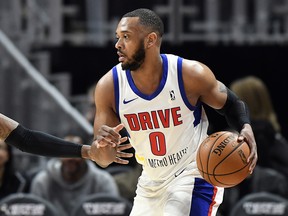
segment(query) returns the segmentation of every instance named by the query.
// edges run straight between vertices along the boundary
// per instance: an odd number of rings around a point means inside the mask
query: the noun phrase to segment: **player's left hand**
[[[101,126],[101,127],[98,132],[96,139],[94,141],[91,146],[90,153],[90,158],[94,161],[99,165],[103,167],[106,167],[113,162],[119,163],[122,164],[128,164],[129,160],[124,159],[129,158],[133,156],[133,154],[124,152],[123,151],[132,147],[131,144],[124,144],[124,142],[126,142],[128,138],[126,137],[121,137],[120,133],[118,132],[124,128],[124,124],[120,124],[115,127],[110,127],[106,125]]]
[[[250,154],[248,158],[247,159],[248,164],[251,160],[251,162],[249,169],[251,175],[252,174],[255,167],[258,159],[257,148],[257,147],[253,131],[250,124],[244,124],[244,125],[239,135],[238,140],[240,142],[244,140],[245,141],[249,144],[250,150]]]
[[[102,125],[98,131],[96,138],[96,142],[97,148],[102,148],[108,146],[115,147],[118,145],[127,141],[127,137],[121,137],[121,136],[119,132],[124,128],[124,124],[120,124],[115,127],[113,127],[113,128],[106,125]]]

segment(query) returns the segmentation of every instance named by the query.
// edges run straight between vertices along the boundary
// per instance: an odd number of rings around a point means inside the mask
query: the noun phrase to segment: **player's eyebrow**
[[[121,30],[117,32],[116,30],[115,34],[120,33],[130,33],[132,31],[126,30]]]

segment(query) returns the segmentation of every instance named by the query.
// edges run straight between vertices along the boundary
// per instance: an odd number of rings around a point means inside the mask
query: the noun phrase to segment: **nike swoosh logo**
[[[128,100],[124,99],[123,102],[125,104],[127,104],[139,98],[138,97]]]
[[[175,177],[177,177],[182,173],[183,173],[186,168],[185,168],[179,172],[174,174]]]

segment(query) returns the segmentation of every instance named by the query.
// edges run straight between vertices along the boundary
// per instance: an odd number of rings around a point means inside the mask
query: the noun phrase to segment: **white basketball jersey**
[[[116,65],[112,70],[113,74],[116,105],[116,109],[121,121],[125,126],[129,134],[130,142],[135,149],[136,158],[139,163],[143,165],[143,169],[152,180],[164,180],[185,167],[190,163],[196,160],[196,150],[203,139],[207,136],[208,123],[207,116],[200,102],[195,107],[189,103],[185,93],[182,75],[182,58],[171,54],[162,54],[163,66],[163,76],[158,88],[153,94],[147,95],[140,92],[135,85],[129,70],[123,71],[120,64]]]

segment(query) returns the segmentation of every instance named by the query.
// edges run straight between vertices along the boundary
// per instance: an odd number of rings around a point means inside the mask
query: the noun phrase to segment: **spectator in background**
[[[46,166],[46,164],[49,159],[49,157],[45,157],[21,151],[20,149],[12,147],[13,159],[13,163],[15,168],[18,172],[22,173],[26,180],[26,190],[29,191],[30,187],[31,181],[35,175],[37,173],[41,170],[43,170]]]
[[[53,203],[58,209],[60,216],[70,216],[73,209],[85,196],[97,193],[104,193],[112,195],[119,196],[119,192],[116,184],[112,176],[107,171],[99,169],[92,161],[79,158],[64,158],[60,159],[54,158],[48,161],[46,169],[38,173],[31,182],[31,193],[39,196]],[[73,135],[69,135],[63,139],[76,143],[84,143],[81,137]]]
[[[268,167],[277,170],[282,173],[288,178],[288,156],[288,143],[285,137],[281,133],[281,127],[278,121],[276,113],[274,109],[270,94],[267,87],[263,81],[259,78],[254,76],[247,76],[232,82],[230,88],[238,95],[240,99],[247,103],[250,112],[251,122],[253,127],[255,139],[259,146],[258,151],[258,160],[257,164],[263,167]]]
[[[27,182],[23,175],[14,168],[13,161],[13,156],[12,147],[8,145],[3,141],[0,140],[0,199],[1,199],[13,193],[22,192],[26,192],[27,186]]]

